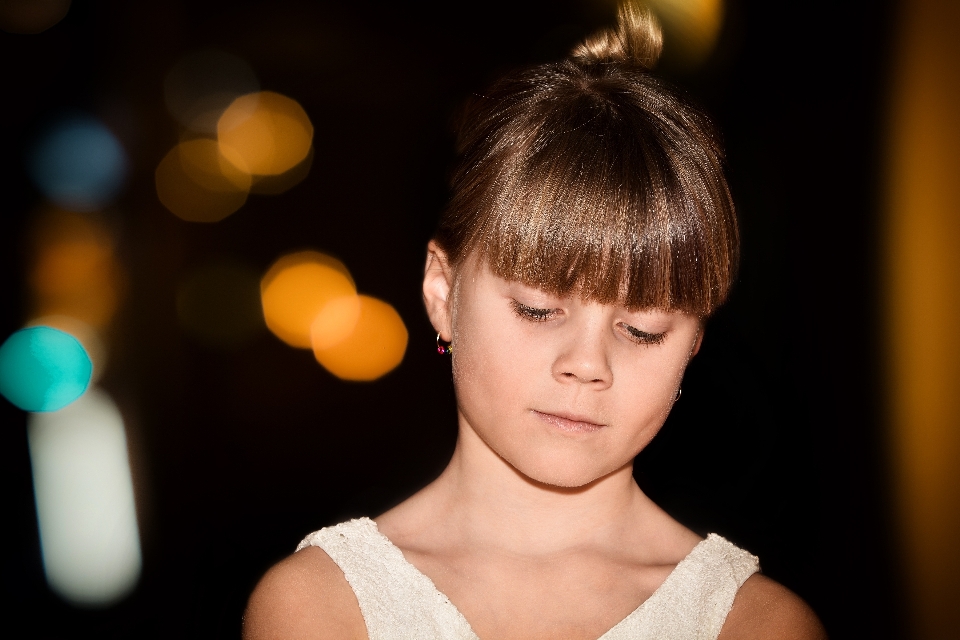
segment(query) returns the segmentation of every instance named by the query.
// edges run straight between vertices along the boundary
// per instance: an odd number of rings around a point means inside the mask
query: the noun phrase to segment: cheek
[[[483,403],[482,409],[495,413],[501,401],[514,396],[524,387],[523,380],[528,378],[529,363],[526,358],[525,344],[516,332],[495,323],[461,323],[457,332],[453,355],[453,374],[458,396],[462,403],[474,400]]]
[[[646,386],[648,395],[662,402],[672,402],[683,376],[686,365],[685,353],[674,353],[672,354],[665,354],[660,358],[651,359],[644,368],[641,374]]]
[[[635,359],[615,368],[619,374],[616,380],[617,393],[613,394],[616,399],[616,414],[627,420],[636,431],[637,437],[649,440],[666,419],[675,401],[677,390],[682,379],[687,359],[684,353],[661,353],[654,357]]]

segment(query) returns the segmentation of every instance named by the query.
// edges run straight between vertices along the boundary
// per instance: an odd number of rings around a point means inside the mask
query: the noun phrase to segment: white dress
[[[323,549],[341,569],[358,600],[370,640],[479,640],[462,614],[429,578],[406,560],[399,549],[377,529],[376,523],[366,517],[322,529],[308,535],[297,547],[315,546]],[[757,558],[715,534],[710,534],[681,561],[656,591],[636,609],[603,635],[599,640],[715,640],[730,609],[737,591],[746,579],[759,569]]]

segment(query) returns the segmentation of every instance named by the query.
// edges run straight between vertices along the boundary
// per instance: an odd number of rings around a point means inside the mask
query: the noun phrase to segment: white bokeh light
[[[134,588],[140,575],[142,560],[124,425],[119,410],[107,394],[92,388],[79,400],[60,411],[31,414],[27,425],[45,574],[50,587],[67,601],[80,606],[107,606],[124,597]]]

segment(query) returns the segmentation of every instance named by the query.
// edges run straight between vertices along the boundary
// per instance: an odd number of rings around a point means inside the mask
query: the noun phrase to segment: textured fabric
[[[370,640],[390,640],[477,639],[467,621],[446,596],[439,592],[431,580],[406,560],[399,549],[380,533],[372,519],[362,518],[326,528],[308,535],[300,544],[297,550],[309,545],[317,546],[324,550],[341,569],[357,598]]]
[[[324,550],[341,569],[358,600],[370,640],[478,640],[469,623],[445,595],[438,591],[432,581],[404,558],[401,551],[379,532],[375,523],[366,517],[326,528],[308,535],[296,549],[314,545]],[[654,593],[634,611],[602,636],[599,640],[715,640],[730,609],[736,592],[745,580],[759,569],[757,558],[715,534],[711,534],[683,559]]]

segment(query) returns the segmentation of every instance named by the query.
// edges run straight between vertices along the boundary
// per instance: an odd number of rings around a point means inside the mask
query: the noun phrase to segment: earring
[[[441,339],[440,333],[437,333],[436,339],[437,351],[440,355],[448,355],[452,353],[452,343],[443,341]]]
[[[678,387],[678,392],[677,390],[676,396],[674,402],[676,402],[680,399],[682,391],[682,387]]]

